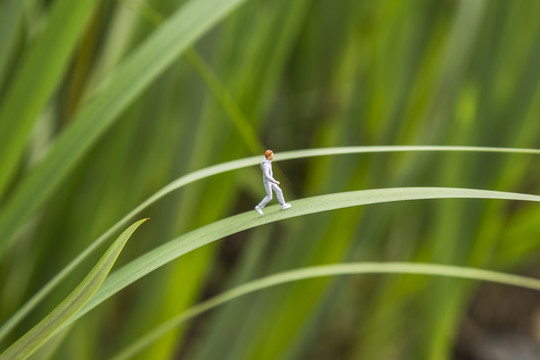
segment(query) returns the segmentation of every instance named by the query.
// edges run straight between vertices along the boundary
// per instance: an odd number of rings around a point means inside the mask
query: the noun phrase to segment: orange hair
[[[266,158],[267,158],[273,154],[273,151],[271,150],[266,150],[265,153],[264,152]]]

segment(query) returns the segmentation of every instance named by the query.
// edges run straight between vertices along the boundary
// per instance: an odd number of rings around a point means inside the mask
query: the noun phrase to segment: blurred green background
[[[261,154],[268,147],[276,152],[274,171],[287,200],[357,189],[415,186],[463,187],[540,194],[539,158],[535,155],[459,153],[384,153],[331,156],[278,162],[280,151],[335,146],[384,145],[462,145],[534,148],[540,147],[540,2],[532,0],[340,0],[244,0],[188,48],[160,66],[168,47],[146,51],[148,67],[128,75],[140,92],[122,103],[125,92],[111,87],[119,68],[178,13],[195,3],[204,3],[201,19],[211,16],[218,4],[236,1],[122,0],[1,0],[0,5],[0,221],[4,245],[0,260],[0,323],[4,323],[16,310],[90,243],[143,200],[179,176],[221,162]],[[534,359],[540,357],[540,295],[530,290],[467,281],[407,275],[361,275],[292,283],[246,296],[186,323],[141,354],[139,359]],[[249,230],[199,249],[148,275],[85,316],[58,341],[52,359],[106,359],[145,332],[197,302],[241,283],[283,270],[346,261],[416,261],[469,266],[540,276],[540,208],[534,204],[489,200],[434,200],[374,205],[301,217]],[[177,236],[230,215],[251,210],[265,196],[258,165],[199,181],[161,200],[140,214],[151,219],[132,238],[118,261],[122,264]],[[1,350],[22,335],[67,296],[100,257],[97,253],[76,270],[0,344]],[[60,157],[54,146],[71,137],[60,138],[79,121],[89,125],[70,146],[75,150]],[[98,102],[99,93],[110,88],[119,108],[77,117]],[[25,199],[32,207],[25,216],[11,208],[29,209],[16,194],[29,183],[37,190]],[[67,169],[46,172],[38,167],[54,154]],[[184,22],[188,32],[199,23]],[[134,83],[153,71],[152,79]],[[105,117],[110,124],[95,131]],[[45,179],[44,184],[27,179]]]

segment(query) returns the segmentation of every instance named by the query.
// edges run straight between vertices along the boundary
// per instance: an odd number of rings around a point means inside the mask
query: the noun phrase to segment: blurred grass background
[[[0,323],[4,322],[32,295],[106,229],[165,184],[186,173],[221,162],[259,154],[267,148],[279,151],[318,147],[358,145],[466,145],[538,148],[540,141],[540,3],[532,0],[356,1],[246,0],[149,84],[94,141],[52,193],[10,237],[0,260]],[[465,281],[406,275],[370,275],[305,281],[246,296],[184,325],[141,354],[140,359],[524,359],[540,357],[540,296],[531,291]],[[472,266],[540,276],[540,211],[536,205],[487,200],[441,200],[375,205],[301,217],[244,232],[195,251],[140,280],[80,320],[59,343],[52,359],[105,359],[149,329],[203,299],[241,283],[283,270],[342,261],[419,261]],[[177,0],[65,1],[1,0],[0,15],[0,218],[6,215],[10,198],[43,160],[60,134],[69,128],[121,63],[187,4]],[[274,170],[288,200],[332,192],[398,186],[449,186],[540,194],[539,159],[532,155],[454,153],[382,153],[275,162]],[[178,235],[233,214],[251,210],[264,195],[258,166],[220,175],[192,184],[153,205],[142,214],[153,219],[131,239],[119,260],[122,264]],[[96,261],[97,254],[76,270],[0,344],[1,350],[45,316],[69,292]]]

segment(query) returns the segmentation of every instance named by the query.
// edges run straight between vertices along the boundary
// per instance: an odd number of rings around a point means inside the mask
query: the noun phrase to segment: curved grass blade
[[[255,156],[231,161],[198,170],[183,176],[173,181],[162,188],[143,202],[117,222],[84,250],[70,263],[20,308],[0,329],[0,341],[15,326],[53,289],[77,266],[108,239],[111,235],[117,231],[141,211],[170,193],[196,181],[230,171],[256,165],[260,162],[261,156]],[[480,147],[468,146],[371,146],[365,147],[360,146],[356,147],[336,147],[298,150],[278,153],[279,157],[275,161],[298,159],[320,156],[341,155],[363,153],[394,152],[427,152],[431,151],[442,152],[476,152],[499,153],[540,154],[540,150],[536,149]]]
[[[433,188],[395,188],[353,191],[312,197],[299,200],[291,201],[292,208],[286,211],[280,211],[277,205],[266,208],[264,216],[259,216],[255,211],[251,211],[224,219],[202,227],[168,242],[148,252],[116,271],[110,276],[92,299],[67,323],[71,323],[125,287],[156,269],[189,252],[220,239],[247,229],[295,217],[321,212],[362,205],[411,200],[432,199],[456,199],[460,198],[514,200],[540,202],[540,196],[505,192],[471,189],[449,188]]]
[[[271,287],[287,283],[314,278],[352,274],[410,274],[439,276],[486,281],[527,288],[540,291],[540,280],[538,279],[482,269],[457,266],[421,263],[393,262],[386,262],[364,263],[347,263],[308,267],[279,273],[249,282],[224,292],[194,306],[148,332],[116,355],[111,359],[118,360],[125,360],[134,356],[180,324],[222,304],[248,294]]]
[[[21,182],[7,202],[0,218],[0,256],[5,250],[7,245],[13,240],[13,236],[19,228],[43,203],[58,186],[80,159],[106,130],[112,125],[122,111],[126,109],[145,88],[177,59],[186,48],[231,12],[245,0],[227,0],[217,2],[212,0],[194,0],[185,4],[160,27],[138,48],[132,53],[102,85],[75,117],[70,125],[59,137],[44,160],[36,166]],[[10,131],[5,131],[6,136],[12,136]]]
[[[39,323],[0,355],[0,360],[22,359],[26,359],[36,351],[50,339],[67,321],[74,316],[95,293],[102,284],[123,248],[126,243],[135,230],[148,219],[142,219],[132,225],[121,234],[102,257],[93,269],[79,285],[61,304]]]

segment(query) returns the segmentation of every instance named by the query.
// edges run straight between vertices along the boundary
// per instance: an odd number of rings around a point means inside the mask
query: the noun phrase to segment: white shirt
[[[261,167],[263,175],[263,182],[265,183],[269,182],[276,183],[278,182],[273,178],[273,173],[272,168],[271,161],[267,159],[264,159],[261,164]]]

